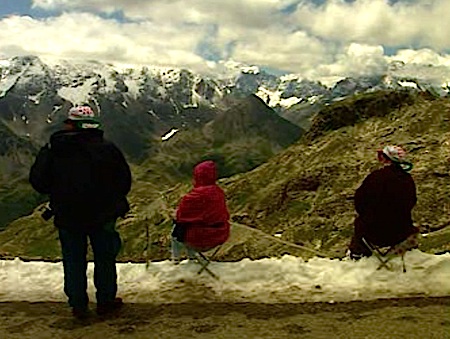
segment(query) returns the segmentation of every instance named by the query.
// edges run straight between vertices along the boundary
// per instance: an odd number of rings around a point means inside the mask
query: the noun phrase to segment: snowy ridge
[[[29,68],[29,64],[28,67],[24,67],[20,72],[15,74],[11,74],[10,70],[6,70],[6,71],[1,73],[0,80],[0,98],[4,97],[9,90],[14,86],[27,71]],[[10,63],[4,65],[10,66]]]
[[[233,61],[219,63],[216,69],[211,70],[214,74],[196,74],[186,69],[148,66],[113,65],[92,61],[44,60],[31,56],[23,56],[0,61],[0,98],[6,96],[9,90],[18,83],[33,102],[40,99],[34,96],[44,88],[49,88],[57,92],[60,97],[74,104],[78,104],[96,100],[99,95],[123,95],[123,106],[127,104],[126,100],[138,100],[142,98],[174,103],[175,108],[197,108],[201,104],[213,106],[225,95],[231,92],[241,95],[256,94],[270,106],[275,108],[286,109],[300,102],[311,102],[310,98],[327,102],[353,94],[380,89],[388,89],[407,88],[411,90],[429,90],[437,95],[444,96],[449,94],[450,67],[412,64],[393,61],[386,74],[352,78],[335,78],[330,84],[326,78],[322,82],[309,80],[296,73],[278,76],[268,73],[256,66],[247,65]]]
[[[177,266],[168,261],[150,263],[148,271],[145,264],[118,264],[119,294],[128,302],[172,303],[192,301],[203,302],[290,302],[323,301],[330,302],[413,296],[450,296],[450,254],[440,255],[426,254],[414,249],[405,256],[407,272],[402,274],[402,266],[400,258],[396,258],[392,261],[393,271],[377,270],[378,262],[375,258],[366,258],[356,262],[347,259],[337,260],[314,258],[306,262],[297,257],[285,256],[280,259],[271,258],[254,261],[247,259],[234,263],[212,263],[209,268],[221,277],[219,282],[204,274],[197,276],[199,265],[185,261]],[[61,263],[23,262],[17,259],[13,261],[0,261],[0,301],[66,301],[63,291],[63,271]],[[91,262],[88,267],[89,285],[88,290],[91,300],[95,300],[95,291],[93,285],[93,266]]]
[[[59,88],[57,92],[59,96],[74,104],[80,104],[88,102],[92,91],[92,85],[97,80],[93,79],[89,79],[88,81],[84,82],[81,86],[73,87],[63,87]]]
[[[275,91],[271,91],[261,86],[260,86],[255,94],[260,98],[270,107],[275,107],[279,106],[284,108],[288,108],[302,101],[304,99],[293,96],[286,99],[282,99],[283,92],[279,90]]]

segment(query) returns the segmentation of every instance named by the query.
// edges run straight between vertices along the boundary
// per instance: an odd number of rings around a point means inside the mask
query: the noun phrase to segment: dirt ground
[[[67,305],[63,303],[48,303],[8,302],[0,303],[0,338],[8,339],[45,338],[96,338],[174,338],[272,338],[276,339],[291,338],[363,338],[367,339],[400,338],[445,339],[450,337],[450,297],[443,298],[422,298],[388,299],[342,303],[283,303],[275,304],[253,303],[184,303],[162,304],[126,304],[123,310],[113,317],[101,319],[94,315],[84,322],[74,320]]]

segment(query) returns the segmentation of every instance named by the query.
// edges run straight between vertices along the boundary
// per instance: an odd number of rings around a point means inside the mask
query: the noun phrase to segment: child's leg
[[[176,240],[176,238],[172,237],[171,241],[172,255],[172,260],[177,261],[179,261],[181,257],[181,253],[183,249],[184,245]]]
[[[187,246],[184,247],[186,248],[189,259],[194,260],[197,258],[196,251]]]

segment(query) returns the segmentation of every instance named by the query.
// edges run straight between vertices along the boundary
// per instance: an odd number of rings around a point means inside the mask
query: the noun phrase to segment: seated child
[[[186,247],[190,258],[195,257],[195,251],[206,251],[222,244],[227,241],[230,232],[229,215],[224,192],[216,183],[217,175],[216,164],[212,161],[205,161],[195,166],[193,173],[193,189],[183,197],[177,209],[176,214],[175,225],[172,234],[172,259],[176,261],[180,259],[182,244]]]

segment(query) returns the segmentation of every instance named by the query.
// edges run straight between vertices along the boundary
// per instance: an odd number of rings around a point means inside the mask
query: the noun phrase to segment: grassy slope
[[[423,229],[438,229],[449,224],[450,196],[447,191],[450,186],[450,101],[446,99],[433,99],[420,97],[407,97],[408,104],[396,105],[388,109],[379,105],[389,94],[378,93],[349,100],[336,106],[337,112],[331,107],[317,116],[305,141],[293,146],[247,175],[235,178],[225,184],[236,219],[271,233],[282,230],[284,239],[313,247],[341,256],[351,235],[354,216],[353,197],[355,190],[366,176],[379,165],[375,158],[375,150],[383,144],[400,144],[405,146],[415,164],[412,174],[417,184],[419,201],[414,211],[414,221]],[[450,249],[448,243],[442,242],[441,246],[429,247],[424,239],[424,248],[435,251]],[[370,112],[370,105],[377,109]]]
[[[37,149],[28,138],[17,136],[6,121],[0,119],[0,216],[0,230],[7,226],[10,222],[19,217],[26,215],[36,206],[43,201],[43,197],[33,191],[31,187],[28,183],[28,170],[32,164],[33,154],[37,153]]]
[[[161,192],[178,183],[183,183],[179,196],[188,190],[193,166],[203,159],[215,159],[219,166],[219,176],[226,177],[253,169],[273,156],[276,151],[297,139],[302,132],[300,128],[279,117],[259,99],[251,97],[237,101],[236,105],[219,117],[221,128],[210,126],[203,129],[194,129],[178,133],[167,142],[162,142],[149,159],[139,166],[133,166],[134,183],[130,198],[134,209],[119,225],[125,240],[122,259],[130,258],[142,260],[146,256],[145,251],[149,247],[152,258],[161,259],[168,256],[168,234],[171,227],[172,211],[179,201]],[[0,252],[14,255],[43,256],[49,258],[57,256],[59,252],[56,232],[49,223],[40,219],[41,212],[39,208],[32,215],[14,221],[4,232],[0,233]],[[227,258],[243,255],[248,252],[245,246],[238,250],[234,250]],[[244,230],[239,233],[239,244],[245,238],[247,242],[256,242],[243,235]],[[269,128],[274,124],[280,128],[275,133]],[[150,241],[147,241],[147,226],[149,226]],[[169,205],[165,199],[172,199]],[[262,252],[257,255],[269,255]],[[241,119],[234,119],[237,115]]]
[[[234,220],[271,234],[282,230],[282,239],[324,252],[331,256],[341,256],[352,233],[354,191],[369,172],[379,166],[375,158],[375,149],[383,143],[403,144],[409,152],[415,166],[412,172],[418,188],[419,201],[414,211],[414,221],[425,230],[445,227],[449,222],[450,198],[448,191],[450,184],[450,101],[446,99],[433,99],[421,97],[405,97],[401,104],[389,106],[388,93],[377,93],[351,99],[336,105],[338,112],[345,109],[354,118],[342,120],[342,115],[336,114],[333,119],[332,109],[325,111],[326,116],[317,116],[313,123],[313,128],[303,141],[292,146],[253,171],[219,181],[226,191]],[[120,258],[124,260],[163,259],[169,256],[169,236],[173,211],[180,198],[189,188],[189,184],[180,184],[167,191],[161,192],[158,181],[141,180],[135,184],[131,194],[132,212],[118,226],[124,238],[124,247]],[[0,233],[0,252],[19,255],[54,257],[60,253],[55,231],[50,223],[44,223],[36,210],[33,215],[16,220],[5,231]],[[236,260],[245,257],[257,258],[289,253],[307,256],[312,255],[292,246],[284,246],[274,239],[266,238],[248,229],[236,226],[231,240],[220,258],[228,260]],[[422,240],[422,249],[432,252],[449,250],[448,227]],[[382,113],[377,109],[372,112],[368,107],[380,107],[379,101],[383,102]],[[150,233],[147,241],[147,227]]]
[[[250,96],[246,98],[232,101],[231,107],[220,114],[212,121],[201,128],[180,131],[167,141],[162,142],[149,159],[142,164],[145,171],[140,178],[150,181],[157,181],[172,185],[182,180],[189,182],[193,166],[204,159],[214,159],[219,166],[219,177],[228,177],[238,173],[246,172],[255,168],[270,159],[273,155],[297,141],[304,132],[301,128],[280,117],[257,97]]]

